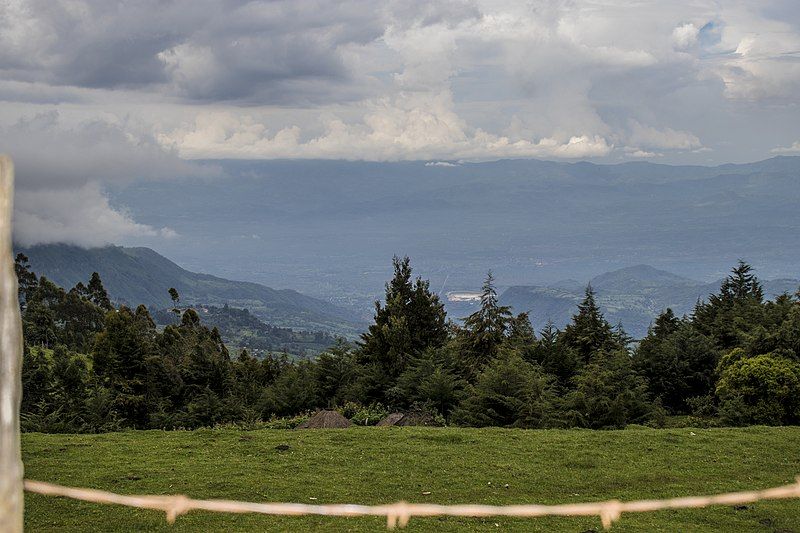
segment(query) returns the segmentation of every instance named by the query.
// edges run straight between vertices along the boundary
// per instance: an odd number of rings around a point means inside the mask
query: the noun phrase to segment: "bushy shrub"
[[[350,419],[354,424],[364,426],[371,426],[375,425],[389,414],[389,410],[385,406],[380,403],[373,403],[366,407],[363,407],[354,413],[350,418]]]
[[[525,361],[516,353],[503,355],[491,362],[479,376],[475,385],[467,388],[467,397],[454,412],[452,419],[455,424],[481,427],[488,426],[522,427],[531,428],[548,426],[553,413],[553,404],[554,398],[552,380],[546,376],[538,365],[533,365]]]
[[[730,364],[722,371],[716,391],[720,401],[720,415],[724,423],[734,425],[759,424],[777,425],[784,424],[795,424],[800,422],[800,362],[772,353],[752,357],[740,359]]]

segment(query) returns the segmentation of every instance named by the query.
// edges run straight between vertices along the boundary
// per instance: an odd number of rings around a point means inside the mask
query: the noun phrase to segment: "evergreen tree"
[[[175,288],[168,288],[168,292],[173,303],[172,313],[180,314],[180,309],[179,311],[178,305],[180,300],[180,296],[178,292]]]
[[[623,349],[611,352],[601,351],[594,353],[591,359],[578,373],[574,379],[574,389],[566,398],[566,409],[565,416],[568,425],[598,429],[624,428],[629,423],[645,423],[654,412],[654,406],[649,402],[645,382],[633,369],[629,355]]]
[[[533,327],[530,321],[528,313],[521,313],[511,318],[509,322],[506,343],[509,348],[516,351],[526,360],[531,360],[532,354],[536,347],[537,341]]]
[[[678,414],[690,412],[690,399],[713,394],[715,381],[715,371],[719,357],[719,352],[712,339],[702,334],[690,323],[675,322],[665,313],[660,316],[655,325],[641,342],[633,356],[634,369],[646,380],[650,393],[656,398],[660,398],[663,405],[668,411]]]
[[[395,256],[393,260],[394,274],[393,279],[386,285],[385,304],[375,303],[376,311],[374,321],[366,333],[362,334],[359,356],[360,361],[365,364],[374,364],[393,381],[406,367],[411,358],[427,349],[441,346],[447,339],[446,314],[438,296],[430,292],[429,282],[418,278],[413,283],[410,261],[407,257],[401,260]]]
[[[41,349],[33,349],[26,343],[24,347],[22,367],[22,385],[24,393],[22,397],[21,408],[22,413],[33,412],[39,404],[43,402],[47,403],[50,399],[52,383],[52,372],[50,362]]]
[[[497,356],[501,347],[506,339],[509,327],[512,321],[512,315],[509,307],[499,305],[493,277],[489,271],[483,285],[480,308],[464,320],[464,325],[460,332],[459,339],[462,367],[465,374],[470,380],[474,379],[481,370]]]
[[[742,343],[754,327],[763,321],[763,290],[759,281],[752,271],[752,266],[740,260],[738,265],[732,269],[731,274],[722,282],[719,292],[710,296],[707,303],[699,303],[696,307],[693,315],[695,327],[701,332],[715,340],[721,349],[730,349]]]
[[[547,427],[553,423],[555,411],[554,405],[555,399],[550,379],[539,368],[524,361],[516,354],[503,354],[491,362],[479,376],[475,384],[468,387],[465,398],[452,416],[456,424],[482,427],[487,426],[524,427],[528,428]]]
[[[431,349],[414,358],[404,373],[398,378],[397,386],[392,389],[393,399],[395,403],[403,408],[408,408],[416,404],[425,404],[433,407],[441,415],[447,417],[460,400],[466,383],[455,371],[454,357],[447,346],[439,349]]]
[[[559,340],[561,333],[554,325],[552,321],[548,321],[545,326],[540,332],[540,337],[530,355],[530,361],[539,364],[545,372],[556,377],[559,385],[563,387],[567,387],[578,368],[578,359],[574,350]]]
[[[578,313],[573,316],[571,323],[567,325],[559,339],[565,346],[575,351],[580,362],[584,363],[588,362],[592,355],[601,350],[612,350],[620,348],[620,340],[614,333],[595,302],[595,294],[590,284],[586,289],[584,299],[578,307]]]
[[[663,339],[665,338],[677,330],[680,325],[680,319],[677,318],[671,308],[668,308],[658,316],[647,335],[657,339]]]
[[[729,301],[734,301],[753,300],[758,303],[762,303],[763,299],[763,289],[751,266],[742,260],[739,260],[738,265],[732,269],[731,274],[723,282],[720,289],[719,299]]]
[[[321,354],[317,358],[315,368],[315,377],[320,398],[324,401],[327,407],[334,407],[338,405],[343,405],[345,401],[352,399],[352,389],[357,377],[357,364],[353,353],[349,345],[340,340],[337,344]]]
[[[93,367],[100,384],[112,391],[114,405],[119,414],[134,427],[146,427],[148,417],[147,392],[147,361],[154,354],[156,347],[153,341],[153,331],[128,308],[123,306],[117,312],[111,311],[106,315],[106,329],[97,335],[93,351]]]

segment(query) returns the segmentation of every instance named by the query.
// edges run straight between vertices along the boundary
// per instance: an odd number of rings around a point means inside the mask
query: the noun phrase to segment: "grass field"
[[[463,429],[447,428],[357,428],[342,430],[222,430],[125,432],[99,435],[23,434],[23,454],[27,478],[125,493],[171,494],[183,493],[193,497],[312,503],[353,503],[376,504],[404,500],[412,502],[505,504],[582,502],[615,498],[624,500],[681,496],[763,488],[792,482],[800,472],[800,428],[688,429],[629,429],[624,431]],[[190,512],[168,527],[161,512],[93,504],[26,494],[26,526],[28,531],[377,531],[385,528],[383,518],[274,517]],[[624,515],[613,531],[739,531],[800,532],[800,500],[756,503],[735,509],[730,506]],[[601,531],[598,518],[477,519],[467,518],[412,518],[407,531]]]

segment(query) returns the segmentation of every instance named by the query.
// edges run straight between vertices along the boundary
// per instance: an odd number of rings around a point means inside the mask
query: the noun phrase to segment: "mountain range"
[[[114,246],[88,249],[59,244],[18,249],[29,257],[33,271],[68,289],[80,281],[86,282],[93,271],[99,273],[111,297],[117,302],[132,305],[141,303],[160,310],[172,305],[167,289],[175,287],[181,296],[181,305],[215,306],[248,309],[257,318],[272,326],[342,335],[353,338],[365,328],[365,310],[361,313],[288,289],[278,290],[253,282],[230,280],[186,270],[151,249]],[[598,303],[609,322],[622,325],[634,338],[642,338],[655,317],[669,306],[678,316],[690,313],[697,302],[718,291],[721,281],[703,282],[645,265],[637,265],[608,272],[591,278],[589,282],[595,292]],[[515,313],[527,312],[538,330],[551,320],[558,328],[568,323],[583,298],[587,283],[567,279],[541,285],[523,284],[509,286],[500,293],[499,302],[512,308]],[[800,288],[800,280],[794,279],[761,280],[767,299],[785,292],[793,293]],[[478,304],[475,300],[461,300],[443,295],[449,315],[454,319],[462,318],[475,310]],[[299,341],[286,338],[274,344],[286,347]],[[330,339],[319,339],[318,344],[330,343]],[[260,329],[247,326],[239,331]]]
[[[595,276],[589,283],[596,294],[596,299],[607,320],[613,324],[621,323],[627,332],[635,338],[643,337],[654,318],[669,307],[679,316],[691,313],[698,300],[706,300],[710,294],[718,292],[722,280],[711,283],[700,282],[645,265],[638,265]],[[586,285],[573,280],[567,280],[543,286],[521,285],[508,287],[499,297],[500,304],[512,307],[515,312],[529,312],[532,322],[537,329],[543,327],[549,319],[558,327],[562,327],[569,322],[585,294]],[[800,280],[791,279],[762,280],[766,298],[772,299],[783,292],[794,294],[800,287]]]
[[[504,286],[536,284],[546,286],[566,278],[586,280],[605,272],[641,263],[694,279],[713,283],[741,258],[751,262],[762,278],[793,276],[800,261],[800,157],[778,157],[754,163],[713,166],[677,166],[638,161],[612,165],[531,160],[504,160],[480,162],[387,162],[287,160],[207,162],[222,170],[223,177],[137,182],[108,190],[113,204],[123,206],[137,222],[172,229],[178,237],[137,243],[155,248],[187,268],[231,279],[246,279],[279,288],[289,288],[351,308],[369,318],[371,303],[382,294],[383,283],[391,277],[391,256],[409,255],[416,273],[430,280],[434,290],[477,289],[489,269]]]
[[[360,318],[353,312],[322,300],[310,297],[289,289],[277,290],[257,283],[231,280],[186,270],[150,248],[110,246],[90,249],[61,244],[17,249],[28,257],[33,271],[66,288],[70,288],[79,282],[86,283],[92,272],[98,272],[111,298],[116,302],[131,305],[143,304],[149,307],[165,308],[173,305],[167,289],[174,287],[180,295],[182,305],[217,305],[249,309],[255,316],[271,325],[352,336],[361,329]]]

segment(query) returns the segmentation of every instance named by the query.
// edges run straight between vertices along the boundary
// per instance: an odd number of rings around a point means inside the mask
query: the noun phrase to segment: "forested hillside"
[[[23,369],[23,426],[27,431],[94,432],[125,428],[203,427],[225,422],[252,424],[278,417],[296,416],[321,407],[336,408],[360,423],[374,422],[390,410],[415,411],[425,423],[475,426],[620,428],[630,424],[664,425],[673,416],[689,416],[695,425],[800,424],[800,296],[795,292],[768,301],[750,266],[741,262],[706,301],[698,303],[689,317],[678,318],[666,308],[636,348],[623,328],[612,326],[599,309],[593,290],[588,286],[569,323],[562,330],[551,325],[535,332],[526,313],[515,314],[499,303],[491,273],[484,283],[480,307],[460,325],[448,320],[443,304],[424,279],[413,277],[409,258],[393,260],[394,276],[386,285],[384,303],[376,303],[374,320],[355,347],[342,342],[312,360],[291,361],[284,357],[254,358],[246,349],[231,355],[217,327],[209,328],[195,308],[181,310],[180,322],[159,330],[146,307],[114,307],[97,272],[68,291],[31,272],[22,254],[16,258],[25,341]],[[170,291],[173,302],[180,300],[177,291]]]
[[[754,163],[722,166],[664,165],[642,162],[615,164],[571,163],[527,159],[474,162],[453,161],[438,166],[427,161],[391,162],[333,161],[217,161],[228,177],[196,187],[191,180],[137,183],[110,192],[116,201],[131,207],[135,219],[159,227],[166,225],[187,237],[162,243],[164,253],[184,264],[233,279],[247,279],[294,288],[307,294],[335,298],[340,304],[367,308],[378,296],[389,272],[385,259],[398,252],[413,257],[416,265],[424,270],[435,288],[479,290],[482,276],[491,268],[503,285],[547,285],[569,277],[585,282],[602,272],[641,263],[694,279],[709,281],[723,277],[729,266],[744,256],[752,259],[764,279],[795,274],[800,258],[800,186],[800,157],[778,157]],[[196,217],[213,204],[217,212],[213,218]]]
[[[31,269],[63,287],[70,287],[89,278],[93,271],[99,274],[111,298],[118,303],[134,307],[139,304],[161,308],[171,306],[168,290],[171,286],[179,292],[184,303],[190,305],[227,305],[248,309],[259,318],[276,326],[332,332],[338,334],[354,335],[359,328],[359,317],[354,313],[321,300],[309,297],[292,290],[277,290],[255,283],[229,280],[209,275],[190,272],[148,248],[129,248],[114,246],[89,249],[60,244],[38,246],[19,250],[29,258]]]
[[[256,357],[262,357],[268,354],[278,352],[307,357],[316,355],[335,344],[337,339],[324,332],[314,332],[282,328],[268,324],[257,318],[246,309],[239,309],[225,305],[221,307],[211,306],[197,306],[196,310],[203,323],[210,327],[218,329],[223,340],[228,347],[235,350],[246,349]],[[150,312],[157,325],[180,324],[180,308],[160,309],[150,308]]]
[[[615,325],[621,323],[629,334],[636,339],[644,337],[655,319],[664,309],[671,308],[676,316],[690,314],[699,300],[704,300],[717,291],[721,282],[703,283],[645,265],[639,265],[606,273],[592,278],[589,284],[595,292],[597,303],[609,322]],[[511,307],[515,312],[526,312],[530,314],[532,324],[539,330],[549,321],[560,328],[569,323],[575,307],[582,299],[584,286],[575,281],[566,280],[545,286],[522,285],[509,287],[500,296],[500,303]],[[762,283],[765,296],[772,300],[784,292],[793,293],[800,285],[800,280],[790,279],[767,280]]]

